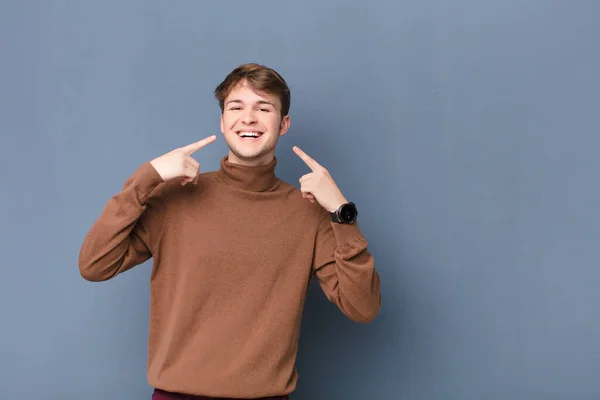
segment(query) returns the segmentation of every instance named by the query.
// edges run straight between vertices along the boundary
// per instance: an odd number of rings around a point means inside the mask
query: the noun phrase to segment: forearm
[[[105,206],[100,216],[93,225],[85,237],[79,255],[79,267],[82,277],[91,281],[101,281],[109,279],[126,270],[145,261],[151,257],[151,250],[145,241],[150,237],[147,226],[142,220],[144,216],[149,220],[148,214],[149,202],[149,196],[161,181],[160,177],[149,164],[144,164],[127,180],[121,192],[112,197]]]
[[[379,311],[381,303],[380,278],[375,268],[374,256],[369,251],[367,242],[356,224],[351,225],[331,223],[334,243],[334,250],[331,257],[315,272],[326,295],[331,302],[337,305],[346,316],[357,322],[370,322],[375,318]]]

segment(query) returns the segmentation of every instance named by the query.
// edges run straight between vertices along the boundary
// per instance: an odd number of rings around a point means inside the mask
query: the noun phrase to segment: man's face
[[[280,114],[281,108],[280,100],[277,96],[265,93],[258,93],[243,80],[229,94],[224,102],[224,108],[220,124],[221,130],[230,150],[228,159],[232,162],[245,165],[259,165],[268,163],[272,160],[279,137],[286,133],[290,124],[290,119],[287,115],[282,119]]]

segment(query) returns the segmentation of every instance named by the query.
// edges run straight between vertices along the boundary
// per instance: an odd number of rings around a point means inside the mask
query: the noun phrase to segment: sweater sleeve
[[[336,305],[347,317],[354,321],[363,323],[370,322],[375,318],[379,311],[381,303],[380,278],[374,266],[374,258],[368,249],[368,244],[357,223],[351,224],[340,224],[332,222],[328,214],[322,217],[317,234],[315,252],[313,264],[314,273],[321,287],[329,301]]]
[[[89,281],[105,281],[146,261],[152,256],[153,244],[159,235],[164,215],[163,199],[157,194],[159,184],[163,182],[160,176],[150,163],[144,163],[126,181],[122,190],[111,198],[105,206],[101,214],[86,235],[80,250],[79,259],[79,269],[82,277]]]

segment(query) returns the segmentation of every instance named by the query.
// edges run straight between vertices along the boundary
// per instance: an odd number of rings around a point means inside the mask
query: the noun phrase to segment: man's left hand
[[[327,170],[295,145],[293,150],[306,164],[312,171],[312,172],[305,175],[300,178],[301,190],[303,197],[314,203],[316,201],[329,212],[334,212],[343,204],[348,202]]]

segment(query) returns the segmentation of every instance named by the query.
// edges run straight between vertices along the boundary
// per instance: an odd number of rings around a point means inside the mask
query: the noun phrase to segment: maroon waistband
[[[241,399],[225,398],[218,398],[199,395],[190,395],[186,394],[174,393],[166,391],[159,389],[154,389],[154,392],[152,396],[152,400],[239,400]],[[264,397],[257,399],[247,399],[250,400],[288,400],[290,399],[289,395],[283,395],[279,396]]]

